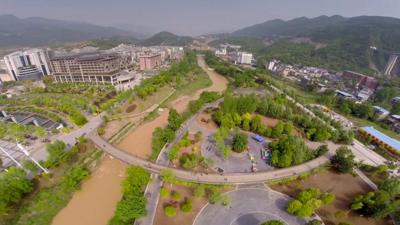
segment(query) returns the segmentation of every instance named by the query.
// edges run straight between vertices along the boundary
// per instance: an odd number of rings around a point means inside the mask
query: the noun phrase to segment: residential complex
[[[14,52],[4,57],[4,62],[9,74],[10,74],[12,80],[40,80],[43,75],[49,75],[50,71],[48,61],[48,52],[42,49],[30,49],[25,51],[20,51]]]

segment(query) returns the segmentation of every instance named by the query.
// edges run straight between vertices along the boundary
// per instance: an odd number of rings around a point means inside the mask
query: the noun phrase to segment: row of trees
[[[257,86],[257,84],[255,80],[255,78],[257,74],[257,70],[245,69],[238,69],[226,62],[224,62],[217,57],[211,52],[206,52],[205,57],[206,63],[218,73],[225,76],[232,78],[233,82],[233,84],[237,87],[252,87]]]
[[[347,131],[338,129],[334,130],[330,129],[328,126],[318,119],[310,116],[304,113],[297,113],[302,111],[281,96],[277,96],[273,97],[268,97],[261,101],[260,105],[257,110],[260,114],[271,117],[290,121],[298,127],[301,127],[309,140],[318,141],[331,140],[335,142],[340,143],[348,144],[352,142],[354,135],[353,131]]]
[[[144,193],[145,188],[150,180],[150,174],[146,170],[141,167],[135,166],[130,166],[126,171],[126,177],[122,184],[123,190],[123,195],[122,199],[118,202],[114,217],[110,220],[109,225],[125,225],[132,224],[136,219],[146,215],[146,199]]]
[[[76,125],[81,126],[88,122],[87,121],[86,117],[82,114],[81,110],[74,104],[77,102],[72,101],[71,98],[54,98],[49,96],[45,97],[46,96],[40,96],[42,97],[32,98],[31,103],[39,107],[44,107],[56,110],[67,114],[70,118]],[[86,105],[86,101],[81,103]]]

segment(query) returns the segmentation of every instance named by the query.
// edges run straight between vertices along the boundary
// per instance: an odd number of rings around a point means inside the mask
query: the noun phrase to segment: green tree
[[[297,165],[302,163],[312,158],[312,154],[309,148],[305,144],[301,138],[293,136],[285,136],[278,141],[270,142],[269,146],[272,152],[271,160],[271,164],[276,167],[282,168],[289,167],[293,165]]]
[[[334,167],[338,171],[342,173],[348,173],[352,172],[355,164],[354,158],[355,158],[354,154],[348,148],[344,147],[339,147],[341,148],[337,149],[335,156],[331,159],[331,162]]]
[[[334,194],[330,193],[326,193],[322,195],[321,196],[320,198],[324,205],[325,204],[331,204],[336,198],[336,196]]]
[[[172,109],[174,108],[170,109],[168,119],[168,125],[171,129],[175,131],[179,129],[183,121],[183,119],[181,115],[174,109]]]
[[[33,184],[27,177],[27,175],[24,170],[14,167],[10,167],[7,171],[0,173],[0,202],[1,208],[0,212],[6,213],[8,207],[12,206],[11,205],[19,203],[25,195],[33,191]]]
[[[270,221],[266,221],[261,224],[262,225],[284,225],[286,224],[279,220],[268,220]]]
[[[176,209],[175,207],[171,205],[168,205],[164,207],[164,212],[166,216],[170,217],[174,217],[176,214]]]
[[[176,191],[172,191],[171,193],[171,197],[176,201],[180,200],[181,198],[181,197],[180,193]]]
[[[187,213],[191,212],[193,207],[192,205],[192,201],[188,198],[185,198],[184,202],[182,203],[181,208],[182,212]]]
[[[247,149],[248,141],[247,135],[243,133],[237,133],[233,139],[232,150],[238,153],[240,153]]]
[[[202,185],[197,185],[194,190],[193,195],[193,196],[197,198],[201,198],[204,197],[205,193],[205,187]]]
[[[314,219],[312,220],[309,221],[309,223],[308,221],[306,225],[322,225],[322,222],[320,220]]]
[[[183,154],[180,159],[180,162],[183,168],[188,169],[192,169],[196,167],[202,162],[203,162],[204,159],[205,158],[200,155],[196,153],[190,153],[186,154]]]
[[[59,140],[56,140],[56,141],[52,143],[47,145],[46,149],[48,153],[48,157],[46,161],[46,166],[49,167],[56,167],[60,165],[61,163],[66,161],[67,160],[68,160],[66,152],[66,147],[65,143]]]
[[[164,198],[169,196],[170,195],[170,191],[166,188],[164,188],[164,187],[160,189],[160,196]]]

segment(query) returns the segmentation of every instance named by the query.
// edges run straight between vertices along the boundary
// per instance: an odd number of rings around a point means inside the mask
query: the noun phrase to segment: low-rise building
[[[118,77],[122,75],[124,71],[128,71],[131,67],[132,61],[130,57],[116,53],[92,52],[90,53],[66,54],[55,56],[50,59],[50,63],[53,71],[53,75],[56,82],[89,82],[99,84],[105,84],[118,85],[119,83]]]
[[[373,106],[375,115],[379,121],[380,120],[386,118],[390,113],[390,112],[382,107],[378,106]]]
[[[161,66],[162,63],[161,54],[153,53],[141,53],[143,54],[139,55],[139,64],[140,70],[144,71],[147,70],[152,70],[159,66]]]
[[[377,130],[373,127],[364,127],[360,128],[359,133],[364,136],[368,136],[368,137],[372,138],[372,142],[389,151],[393,154],[400,156],[400,141],[397,140],[388,136]]]

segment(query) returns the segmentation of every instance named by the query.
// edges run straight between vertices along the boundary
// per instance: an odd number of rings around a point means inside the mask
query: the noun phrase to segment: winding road
[[[177,178],[193,182],[215,184],[242,184],[261,183],[270,180],[284,178],[307,172],[328,162],[330,158],[334,153],[334,149],[330,147],[330,151],[325,155],[300,165],[288,168],[264,172],[252,173],[235,173],[219,175],[220,174],[208,174],[189,171],[173,168],[163,165],[158,164],[139,158],[116,147],[109,143],[98,135],[95,131],[88,133],[88,136],[97,146],[110,155],[126,163],[133,165],[141,166],[151,172],[159,174],[162,171],[168,169],[172,171]]]

